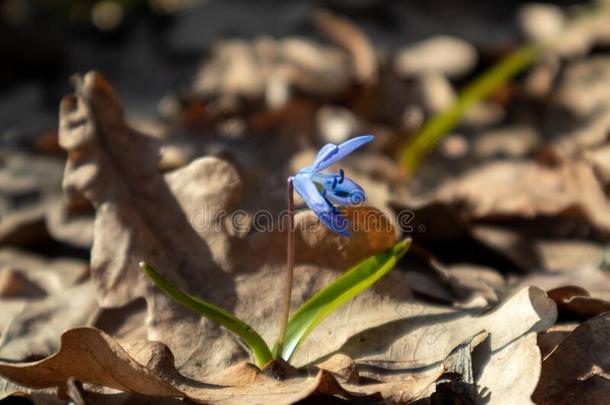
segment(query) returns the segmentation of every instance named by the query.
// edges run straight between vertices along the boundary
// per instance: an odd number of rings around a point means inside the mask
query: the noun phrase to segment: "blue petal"
[[[359,147],[373,140],[375,136],[371,135],[365,135],[350,139],[337,146],[334,144],[326,144],[318,153],[314,162],[310,167],[306,168],[310,173],[316,173],[329,167]]]
[[[349,223],[328,200],[326,200],[318,190],[308,174],[299,173],[293,177],[293,182],[294,188],[297,192],[302,197],[305,202],[320,219],[323,224],[331,230],[340,235],[345,236],[349,236],[348,228]]]
[[[327,214],[319,215],[321,222],[328,228],[339,235],[348,237],[351,236],[348,230],[349,226],[349,223],[347,219],[339,213],[335,212],[332,212]]]
[[[293,182],[294,188],[313,212],[318,216],[325,213],[332,212],[332,207],[328,201],[324,199],[312,181],[310,175],[299,173],[293,177]]]
[[[333,203],[340,206],[357,205],[364,203],[366,199],[365,191],[356,183],[352,180],[344,176],[342,172],[340,173],[318,173],[312,176],[313,183],[319,183],[323,188],[325,197]]]

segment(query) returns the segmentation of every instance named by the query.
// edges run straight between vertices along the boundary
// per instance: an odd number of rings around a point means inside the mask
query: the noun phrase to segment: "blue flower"
[[[344,206],[362,203],[366,199],[364,190],[352,180],[346,177],[342,169],[337,173],[321,173],[321,171],[329,167],[359,147],[373,140],[374,135],[366,135],[353,138],[337,146],[329,143],[320,149],[312,165],[301,169],[293,178],[294,188],[312,210],[320,219],[324,225],[336,233],[343,236],[350,236],[348,229],[348,222],[336,206]]]

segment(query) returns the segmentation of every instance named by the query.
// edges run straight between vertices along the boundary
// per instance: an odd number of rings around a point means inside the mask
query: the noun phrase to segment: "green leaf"
[[[485,97],[500,85],[506,82],[530,65],[543,49],[540,45],[526,45],[516,50],[477,78],[465,88],[460,93],[455,103],[448,109],[431,118],[408,146],[401,152],[401,160],[408,173],[413,173],[417,168],[419,163],[428,152],[435,148],[442,139],[459,121],[468,108]]]
[[[263,367],[268,362],[273,359],[270,349],[260,335],[248,325],[234,316],[234,315],[222,308],[207,302],[197,297],[186,294],[178,289],[146,263],[140,261],[140,267],[149,278],[167,295],[182,305],[219,324],[239,336],[248,347],[254,356],[259,367]]]
[[[407,239],[397,243],[392,247],[374,256],[369,257],[352,268],[329,285],[319,291],[314,295],[298,309],[289,321],[282,356],[285,360],[290,360],[304,340],[321,321],[338,308],[371,286],[392,269],[398,261],[410,247],[411,241]],[[277,342],[273,349],[277,352]]]

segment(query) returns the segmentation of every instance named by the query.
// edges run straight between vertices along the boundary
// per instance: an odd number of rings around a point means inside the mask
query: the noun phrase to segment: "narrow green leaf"
[[[526,45],[516,50],[477,78],[462,90],[454,104],[448,109],[431,118],[408,146],[401,152],[401,160],[408,173],[413,173],[425,155],[434,148],[440,141],[459,121],[468,108],[485,97],[501,84],[506,82],[533,62],[543,48],[538,45]]]
[[[222,308],[207,302],[197,297],[186,294],[174,286],[165,278],[158,273],[150,266],[144,262],[140,262],[140,267],[144,272],[163,292],[182,305],[219,324],[239,336],[248,347],[253,354],[259,367],[263,367],[268,362],[273,359],[270,349],[260,335],[244,322],[235,317],[234,315]]]
[[[352,268],[329,285],[319,291],[314,295],[297,310],[288,323],[286,338],[282,355],[284,359],[289,360],[295,353],[304,340],[321,321],[338,308],[371,286],[393,268],[397,262],[409,248],[411,241],[407,239],[397,243],[392,247],[374,256],[367,258]],[[274,351],[278,350],[275,344]]]

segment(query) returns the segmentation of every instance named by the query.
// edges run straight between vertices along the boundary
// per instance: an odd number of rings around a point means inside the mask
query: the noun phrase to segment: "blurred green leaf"
[[[461,91],[455,103],[447,110],[431,118],[413,140],[401,153],[401,162],[409,174],[414,172],[425,155],[437,146],[440,141],[459,121],[462,116],[469,107],[481,100],[502,84],[509,80],[532,63],[542,49],[540,45],[527,45],[516,50],[477,78]]]
[[[224,309],[203,300],[197,297],[186,294],[178,289],[146,263],[140,261],[140,267],[144,272],[163,292],[182,305],[223,326],[234,333],[239,336],[248,347],[254,356],[259,367],[263,367],[268,362],[272,359],[271,351],[261,336],[248,325]]]
[[[367,258],[352,268],[332,283],[316,293],[297,310],[288,323],[286,337],[282,357],[286,360],[290,360],[304,340],[321,321],[338,308],[371,286],[393,268],[399,259],[403,256],[410,246],[411,242],[407,239],[397,243],[392,247],[374,256]],[[277,343],[273,349],[277,352]]]

